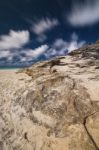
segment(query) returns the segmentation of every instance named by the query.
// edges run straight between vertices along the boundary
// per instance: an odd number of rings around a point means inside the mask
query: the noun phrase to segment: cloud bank
[[[94,1],[90,0],[86,0],[83,4],[82,2],[77,3],[75,2],[72,8],[72,11],[68,14],[67,19],[69,23],[73,26],[81,26],[81,27],[95,24],[95,23],[99,22],[99,0],[92,0]]]

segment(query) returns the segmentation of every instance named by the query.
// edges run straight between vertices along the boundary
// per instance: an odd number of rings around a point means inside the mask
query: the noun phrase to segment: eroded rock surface
[[[0,71],[0,150],[98,150],[99,148],[99,44],[87,46],[73,52],[68,55],[68,56],[56,58],[52,60],[38,63],[27,69],[19,71]]]

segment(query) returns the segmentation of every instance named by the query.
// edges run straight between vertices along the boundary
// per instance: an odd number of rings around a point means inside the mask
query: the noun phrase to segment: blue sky
[[[66,55],[67,53],[72,51],[86,44],[90,43],[94,43],[99,37],[99,0],[0,0],[0,66],[27,66],[32,64],[38,61],[49,59],[56,56]]]

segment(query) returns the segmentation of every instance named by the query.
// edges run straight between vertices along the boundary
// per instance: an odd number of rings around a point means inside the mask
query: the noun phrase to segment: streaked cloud
[[[84,1],[86,2],[81,2],[80,0],[78,4],[77,2],[73,3],[73,4],[71,12],[68,14],[67,19],[69,23],[73,26],[81,26],[81,27],[95,24],[95,23],[99,22],[99,0],[93,0],[95,1],[89,0]]]
[[[29,32],[27,31],[16,31],[10,30],[9,34],[8,35],[4,35],[0,36],[0,50],[16,49],[20,48],[29,42]]]
[[[46,17],[47,18],[42,18],[41,20],[37,20],[36,22],[29,21],[29,22],[32,26],[31,27],[31,31],[36,34],[37,37],[36,40],[41,43],[47,39],[47,35],[46,35],[48,31],[50,31],[55,28],[55,27],[59,25],[59,21],[58,20],[54,18],[50,18]]]
[[[24,56],[25,54],[26,62],[28,59],[31,60],[35,59],[41,55],[45,52],[46,52],[49,47],[47,46],[49,45],[41,45],[41,46],[33,50],[34,49],[28,49],[24,51],[23,52]]]
[[[41,35],[48,31],[52,29],[56,26],[60,24],[59,23],[57,19],[44,18],[40,20],[35,23],[33,23],[32,28],[31,28],[34,33],[38,35]]]

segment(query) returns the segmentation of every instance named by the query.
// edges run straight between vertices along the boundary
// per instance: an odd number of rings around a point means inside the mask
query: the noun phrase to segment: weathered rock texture
[[[67,56],[63,57],[56,58],[52,60],[44,62],[38,63],[27,69],[22,70],[17,72],[15,71],[0,71],[0,150],[98,150],[99,148],[99,44],[88,46],[81,49],[74,51]]]

